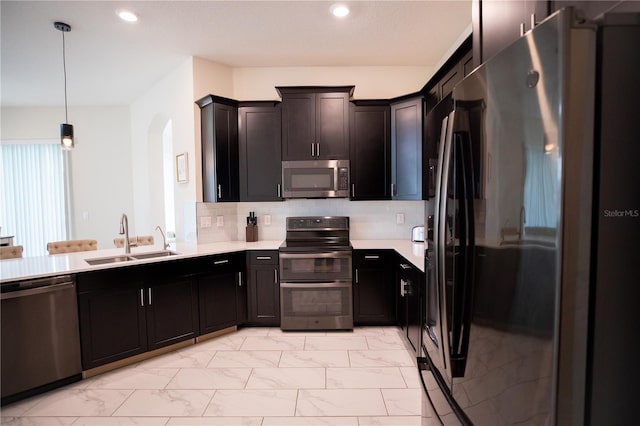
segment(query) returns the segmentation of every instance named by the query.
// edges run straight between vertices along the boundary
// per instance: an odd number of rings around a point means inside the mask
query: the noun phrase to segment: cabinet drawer
[[[393,251],[376,249],[378,250],[354,250],[353,255],[353,262],[355,268],[360,266],[370,268],[391,268],[393,261]]]
[[[250,265],[258,265],[262,264],[267,265],[278,265],[279,255],[278,251],[272,250],[267,250],[263,251],[252,251],[248,252],[248,259]]]

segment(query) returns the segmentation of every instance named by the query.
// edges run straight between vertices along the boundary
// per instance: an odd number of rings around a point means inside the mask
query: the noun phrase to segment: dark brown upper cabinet
[[[240,200],[239,189],[238,121],[238,103],[234,100],[213,95],[209,95],[195,102],[201,109],[202,176],[203,186],[203,202],[236,202]]]
[[[391,200],[391,118],[389,101],[363,100],[365,101],[353,101],[350,108],[350,157],[351,179],[351,200]]]
[[[473,45],[473,57],[475,66],[482,64],[512,43],[549,15],[551,5],[549,1],[527,0],[514,1],[494,0],[473,0],[472,5]]]
[[[240,201],[281,201],[281,107],[279,102],[271,101],[259,102],[240,102],[238,109],[240,179]]]
[[[423,95],[413,95],[391,101],[391,195],[393,200],[423,200],[422,183],[423,179],[422,172],[423,118]]]
[[[282,98],[282,160],[349,159],[349,101],[355,86],[323,87],[275,87]]]

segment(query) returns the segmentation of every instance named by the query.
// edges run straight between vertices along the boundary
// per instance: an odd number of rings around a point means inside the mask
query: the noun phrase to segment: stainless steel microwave
[[[349,197],[349,187],[350,179],[349,160],[311,160],[307,161],[282,161],[282,170],[283,198],[344,198]]]

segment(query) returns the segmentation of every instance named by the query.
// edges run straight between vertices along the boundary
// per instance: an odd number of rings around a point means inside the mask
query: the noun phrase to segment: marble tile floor
[[[358,327],[352,332],[284,332],[277,328],[248,328],[104,374],[0,408],[0,417],[2,425],[241,425],[281,426],[324,425],[356,426],[383,425],[410,426],[421,424],[421,385],[413,357],[404,345],[399,329],[392,327]]]

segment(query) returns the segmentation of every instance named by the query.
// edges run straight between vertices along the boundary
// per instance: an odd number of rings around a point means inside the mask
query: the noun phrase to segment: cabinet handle
[[[278,270],[276,269],[274,269],[274,281],[275,279],[274,283],[277,284],[278,284]]]
[[[218,198],[222,199],[222,186],[219,184],[217,187],[217,194]]]
[[[281,198],[281,185],[279,182],[277,185],[277,197],[280,198]]]
[[[351,197],[354,198],[355,198],[355,185],[356,184],[352,183],[351,188]]]
[[[316,143],[316,156],[319,157],[320,155],[320,144],[318,143]]]
[[[407,264],[402,263],[401,265],[400,263],[400,267],[404,270],[411,269],[411,266]]]
[[[238,272],[238,286],[241,287],[242,287],[242,272]]]
[[[271,256],[257,256],[256,260],[271,260]]]
[[[311,157],[315,157],[315,144],[313,143],[311,143]]]
[[[525,25],[524,23],[520,23],[520,35],[521,37],[524,36],[525,30]]]
[[[358,269],[356,269],[355,272],[355,284],[358,284],[359,282],[359,278]]]
[[[380,259],[380,256],[378,255],[365,255],[364,258],[366,259],[375,260]]]
[[[392,183],[391,186],[391,196],[394,196],[395,194],[395,184]]]
[[[214,261],[214,265],[226,264],[230,261],[227,259],[222,260]]]
[[[532,13],[530,18],[531,20],[530,25],[531,23],[531,29],[532,29],[537,25],[536,18],[536,14],[534,13]]]
[[[148,303],[150,307],[152,304],[152,292],[151,288],[148,288]]]
[[[144,307],[144,294],[143,289],[140,289],[140,303],[141,307]]]
[[[407,280],[406,282],[403,278],[400,282],[400,296],[403,297],[407,294],[406,293],[405,287],[407,284]]]

